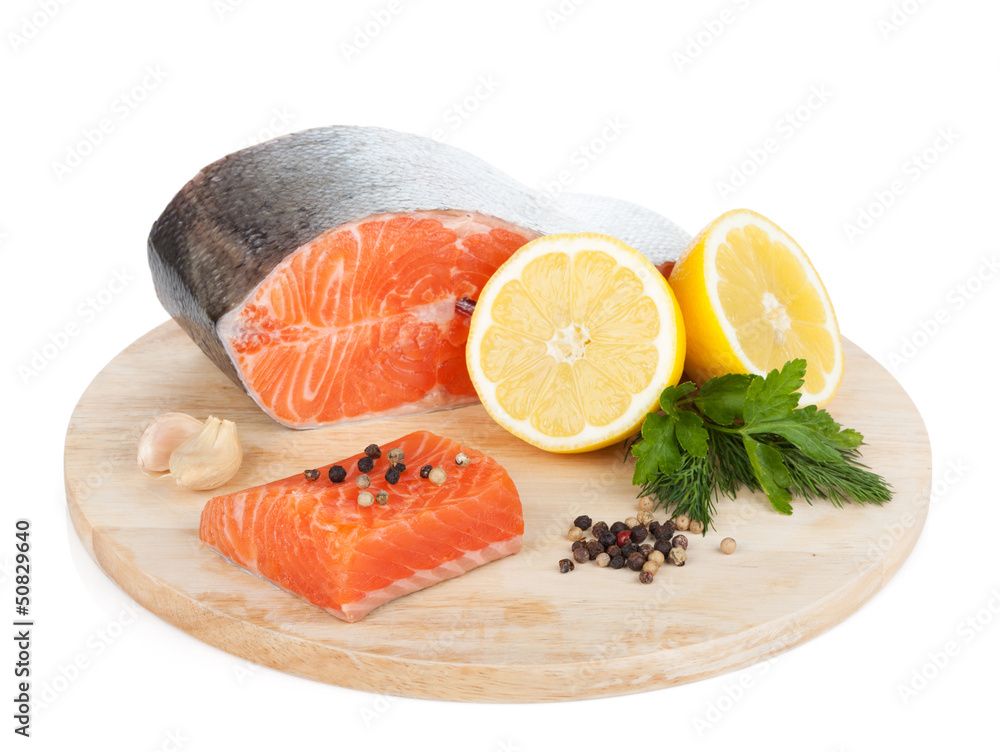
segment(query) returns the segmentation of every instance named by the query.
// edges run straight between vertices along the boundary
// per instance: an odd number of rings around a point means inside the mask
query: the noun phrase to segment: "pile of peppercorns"
[[[645,584],[651,583],[660,566],[668,562],[677,566],[684,566],[687,561],[688,538],[679,531],[700,532],[700,525],[691,522],[687,516],[682,515],[662,523],[653,519],[652,510],[656,504],[651,498],[640,499],[638,515],[609,525],[605,522],[592,523],[590,516],[582,515],[576,519],[567,534],[572,543],[572,558],[559,561],[559,571],[566,574],[575,568],[574,562],[582,564],[592,560],[600,567],[616,569],[626,568],[638,573],[639,581]],[[592,538],[586,539],[586,531],[592,527]]]
[[[364,456],[360,457],[357,463],[359,473],[354,480],[359,490],[357,502],[360,507],[370,507],[375,503],[386,506],[389,500],[388,492],[383,489],[374,494],[367,490],[371,486],[372,480],[369,474],[374,469],[376,460],[382,458],[382,452],[378,444],[369,444],[364,451]],[[402,449],[396,448],[388,451],[387,458],[389,465],[384,474],[385,481],[391,485],[397,484],[406,468],[404,463],[405,455]],[[447,473],[443,468],[426,465],[419,470],[419,478],[429,480],[433,485],[442,486],[447,480]],[[340,484],[346,481],[348,473],[347,469],[340,465],[334,465],[329,468],[328,476],[331,483]],[[455,464],[460,467],[468,467],[472,460],[463,451],[455,456]],[[316,469],[304,470],[304,478],[311,482],[319,479],[321,473]]]

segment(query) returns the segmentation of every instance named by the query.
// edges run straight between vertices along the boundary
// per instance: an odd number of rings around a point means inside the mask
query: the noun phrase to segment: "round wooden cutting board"
[[[488,701],[551,701],[633,693],[693,681],[746,666],[806,641],[848,617],[881,588],[909,555],[923,527],[930,495],[930,445],[920,414],[897,382],[861,349],[847,342],[847,373],[840,392],[828,409],[838,421],[865,434],[864,461],[894,484],[895,499],[882,507],[795,501],[791,518],[776,514],[762,495],[745,493],[736,501],[719,501],[715,532],[690,538],[688,565],[663,567],[652,585],[640,584],[634,572],[584,565],[560,575],[556,563],[569,555],[568,527],[581,512],[610,523],[636,513],[636,498],[621,446],[582,455],[550,455],[525,444],[495,425],[480,406],[311,431],[293,431],[273,422],[230,382],[173,322],[167,322],[125,349],[95,378],[76,407],[66,436],[65,469],[68,503],[78,535],[101,568],[144,607],[201,640],[246,659],[307,678],[375,692],[438,699]],[[492,454],[509,472],[520,491],[526,524],[522,552],[387,604],[351,625],[229,564],[198,542],[199,515],[209,497],[276,480],[351,455],[372,441],[383,445],[416,429],[426,429]],[[168,479],[143,476],[135,462],[137,441],[148,420],[166,410],[235,420],[244,446],[244,465],[234,480],[214,492],[181,491]],[[737,539],[739,550],[727,557],[718,547],[726,535]]]

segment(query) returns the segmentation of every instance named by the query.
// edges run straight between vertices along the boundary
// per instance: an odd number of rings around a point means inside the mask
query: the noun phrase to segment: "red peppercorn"
[[[621,531],[617,534],[617,545],[621,547],[625,545],[629,541],[631,534],[630,530],[626,529]]]

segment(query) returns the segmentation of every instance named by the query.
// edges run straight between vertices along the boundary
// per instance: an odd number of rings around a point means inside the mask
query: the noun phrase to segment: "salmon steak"
[[[288,427],[309,428],[465,405],[477,400],[464,360],[469,320],[454,309],[462,298],[475,299],[490,276],[518,247],[543,234],[584,231],[611,234],[638,249],[666,274],[690,237],[655,212],[620,200],[577,194],[549,195],[530,189],[465,151],[422,137],[379,128],[336,126],[292,134],[239,151],[204,168],[173,199],[151,229],[147,251],[158,299],[205,353],[272,418]]]
[[[332,464],[319,469],[319,478],[310,482],[302,474],[209,500],[201,513],[200,540],[230,562],[350,623],[389,601],[520,551],[523,531],[522,507],[515,485],[504,469],[494,459],[452,440],[421,430],[385,445],[371,472],[369,492],[388,491],[387,503],[359,506],[358,463],[364,452],[337,463],[347,471],[344,481],[334,483],[328,475]],[[390,467],[387,449],[403,449],[406,468],[395,485],[384,478]],[[426,464],[445,469],[448,479],[440,486],[420,476],[419,468]],[[463,451],[472,462],[459,468],[454,459]]]

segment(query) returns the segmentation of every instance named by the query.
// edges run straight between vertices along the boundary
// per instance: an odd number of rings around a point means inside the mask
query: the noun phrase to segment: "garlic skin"
[[[224,484],[234,476],[242,462],[242,450],[234,422],[209,416],[199,433],[174,450],[169,459],[169,471],[178,487],[193,490],[208,490]]]
[[[148,475],[168,471],[169,459],[173,451],[202,430],[203,423],[189,415],[177,412],[168,412],[155,417],[145,429],[139,439],[137,461],[140,469]]]

